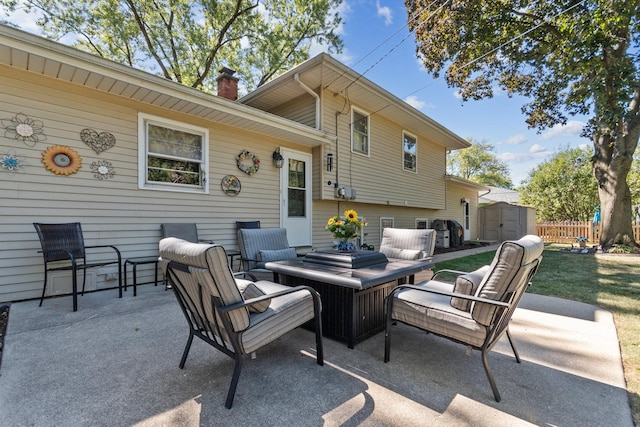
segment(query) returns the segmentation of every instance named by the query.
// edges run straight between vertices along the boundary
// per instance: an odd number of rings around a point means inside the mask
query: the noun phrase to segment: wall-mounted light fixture
[[[332,172],[333,168],[333,153],[327,153],[326,158],[326,168],[327,172]]]
[[[469,199],[465,198],[461,198],[460,201],[461,204],[469,203]]]
[[[284,163],[284,158],[281,154],[280,152],[280,148],[278,147],[273,153],[272,157],[273,159],[273,163],[274,167],[279,168],[279,169],[283,167]]]

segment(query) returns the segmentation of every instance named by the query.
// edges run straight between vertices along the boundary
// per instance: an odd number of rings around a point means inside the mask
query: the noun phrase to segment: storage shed
[[[530,207],[511,204],[504,202],[498,202],[478,209],[479,213],[479,235],[480,239],[501,242],[507,240],[516,240],[527,234],[535,234],[536,218],[536,209]]]

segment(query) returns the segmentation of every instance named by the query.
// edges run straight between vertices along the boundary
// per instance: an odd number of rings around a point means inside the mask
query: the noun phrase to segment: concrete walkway
[[[346,345],[325,338],[325,367],[316,365],[313,333],[299,328],[258,352],[256,360],[246,359],[232,410],[224,408],[224,400],[231,376],[233,361],[196,339],[183,371],[177,366],[188,335],[187,326],[173,294],[159,286],[144,285],[135,299],[129,290],[121,300],[114,289],[80,296],[78,312],[72,312],[70,297],[48,299],[39,309],[37,300],[12,304],[0,377],[0,426],[457,426],[461,425],[488,426],[549,425],[558,426],[633,426],[624,379],[616,331],[611,313],[594,306],[556,298],[526,294],[512,320],[510,328],[523,362],[516,364],[507,342],[501,341],[488,357],[503,401],[495,403],[477,351],[467,356],[466,347],[399,324],[393,338],[391,361],[383,364],[384,336],[382,332],[349,350]]]

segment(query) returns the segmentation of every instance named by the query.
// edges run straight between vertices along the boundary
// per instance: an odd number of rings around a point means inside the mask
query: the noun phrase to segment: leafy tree
[[[540,164],[531,172],[520,190],[520,200],[523,204],[535,207],[538,221],[588,221],[592,219],[596,208],[599,204],[597,183],[593,178],[589,150],[581,148],[569,148],[558,152],[550,159]]]
[[[527,123],[539,130],[567,122],[567,115],[584,114],[592,117],[583,133],[593,141],[592,172],[597,182],[602,216],[601,245],[608,247],[615,243],[633,242],[631,223],[631,195],[626,180],[640,135],[640,7],[637,0],[544,0],[532,2],[527,0],[495,1],[456,0],[441,2],[426,0],[406,0],[410,29],[415,31],[419,55],[427,70],[437,77],[446,66],[446,79],[449,85],[458,87],[464,100],[490,98],[496,85],[511,94],[518,93],[531,100],[522,107]]]
[[[509,177],[510,170],[507,164],[502,161],[494,154],[495,148],[494,146],[484,141],[475,144],[470,138],[471,147],[452,152],[447,158],[447,173],[478,183],[503,188],[512,188],[513,185]]]
[[[335,31],[342,20],[335,11],[343,0],[143,0],[0,0],[0,4],[10,12],[21,6],[28,12],[38,11],[42,17],[37,22],[46,37],[57,39],[70,34],[75,38],[75,47],[124,64],[156,73],[170,80],[207,91],[213,91],[218,70],[224,66],[236,69],[247,91],[263,84],[275,75],[309,58],[310,43],[322,43],[340,53],[342,42]]]

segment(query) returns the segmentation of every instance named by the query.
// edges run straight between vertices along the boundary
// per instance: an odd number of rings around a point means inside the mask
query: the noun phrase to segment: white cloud
[[[523,143],[527,141],[527,139],[526,135],[522,134],[518,134],[508,137],[504,142],[505,144],[514,145],[518,145]]]
[[[547,149],[539,144],[535,144],[530,148],[529,152],[532,153],[539,153],[545,151],[547,151]]]
[[[379,1],[376,2],[377,12],[378,16],[384,17],[385,23],[386,26],[391,25],[393,22],[393,18],[391,9],[387,6],[381,6]]]
[[[569,121],[564,125],[559,124],[554,126],[550,129],[542,133],[541,136],[542,139],[549,139],[557,137],[574,137],[579,136],[586,123],[579,121],[572,120],[574,121]]]
[[[417,96],[413,95],[408,95],[404,100],[406,103],[419,110],[428,109],[432,109],[436,107],[433,104],[420,100]]]

